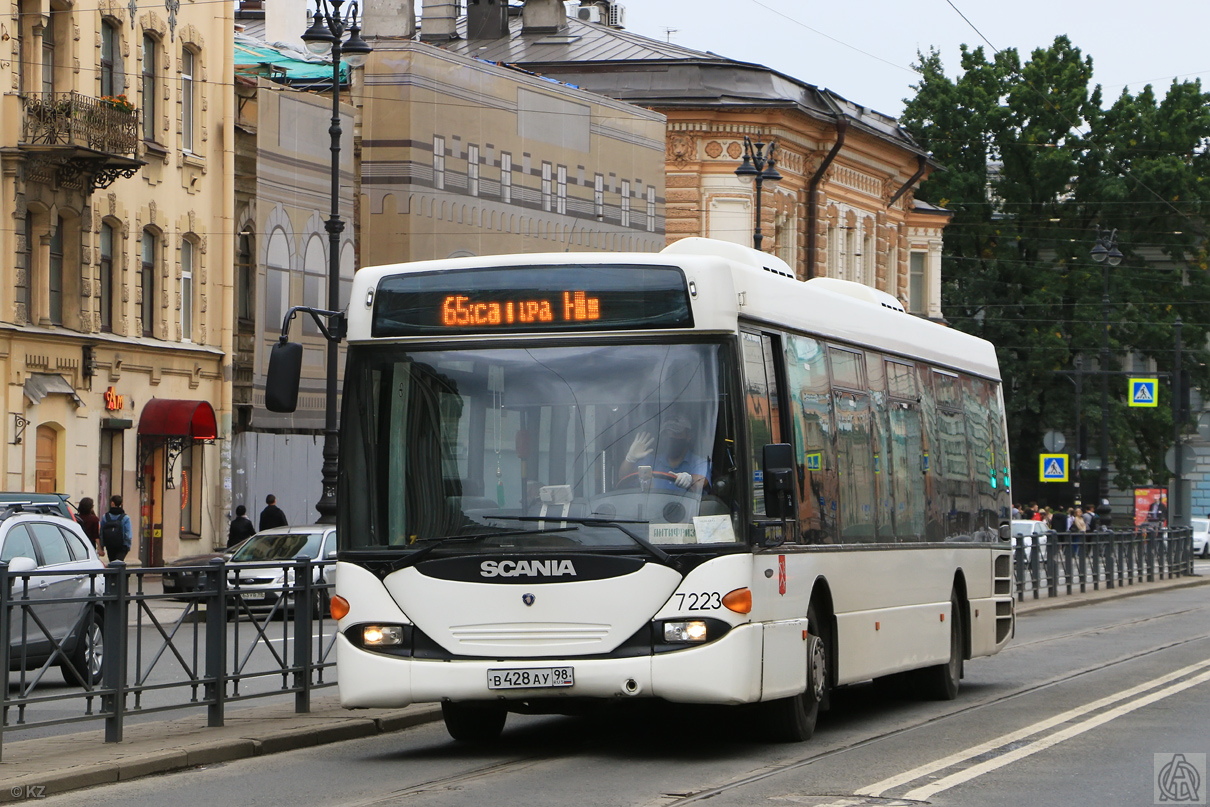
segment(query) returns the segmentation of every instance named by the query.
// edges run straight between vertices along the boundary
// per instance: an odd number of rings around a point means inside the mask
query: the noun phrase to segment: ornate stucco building
[[[867,283],[900,298],[911,313],[940,319],[941,236],[950,214],[914,200],[914,190],[936,168],[894,119],[815,86],[760,65],[745,63],[632,34],[618,27],[613,3],[585,3],[570,14],[562,0],[526,0],[523,10],[494,2],[471,3],[467,18],[452,18],[453,3],[427,3],[420,36],[445,50],[493,62],[509,64],[666,115],[666,230],[669,241],[695,234],[751,244],[756,204],[754,184],[734,176],[743,154],[744,139],[777,144],[775,159],[781,181],[764,183],[760,219],[765,248],[786,260],[802,279],[824,275]]]
[[[221,447],[230,427],[233,192],[232,97],[227,80],[233,25],[230,3],[136,5],[105,0],[86,6],[52,0],[12,0],[4,16],[0,44],[0,354],[5,409],[0,413],[0,483],[7,490],[55,491],[96,500],[103,511],[111,494],[122,494],[136,530],[131,559],[151,563],[210,547],[214,533],[224,532],[231,464]]]

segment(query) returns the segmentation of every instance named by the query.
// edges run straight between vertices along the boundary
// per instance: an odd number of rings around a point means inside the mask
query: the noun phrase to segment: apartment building
[[[13,0],[0,27],[0,268],[0,360],[5,408],[0,413],[0,485],[9,490],[56,491],[96,500],[103,511],[111,494],[121,494],[135,527],[135,547],[128,560],[152,564],[211,547],[216,533],[225,533],[231,461],[222,447],[230,427],[233,197],[232,95],[228,76],[233,25],[231,4],[169,1],[160,6],[101,1],[83,6],[59,0]]]

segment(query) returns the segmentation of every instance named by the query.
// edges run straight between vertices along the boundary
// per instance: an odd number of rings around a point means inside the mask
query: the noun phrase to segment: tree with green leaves
[[[1101,421],[1108,423],[1113,485],[1121,489],[1169,481],[1163,457],[1174,441],[1170,383],[1161,383],[1161,405],[1146,410],[1126,406],[1126,371],[1145,370],[1150,359],[1161,374],[1173,371],[1175,322],[1180,318],[1183,338],[1182,370],[1186,383],[1203,390],[1210,381],[1205,348],[1210,327],[1210,274],[1207,270],[1206,215],[1210,197],[1210,99],[1198,81],[1174,82],[1162,99],[1148,86],[1135,96],[1125,91],[1106,109],[1100,85],[1093,85],[1093,61],[1062,36],[1023,63],[1014,49],[997,52],[989,59],[982,48],[961,48],[960,75],[950,79],[936,50],[920,56],[915,97],[907,100],[901,123],[942,167],[921,188],[918,197],[954,211],[945,233],[943,260],[943,310],[951,325],[995,343],[1003,375],[1015,485],[1023,498],[1048,498],[1058,504],[1073,492],[1036,484],[1043,433],[1054,428],[1074,442],[1077,410],[1086,429],[1085,456],[1096,455]],[[1124,260],[1107,270],[1089,257],[1099,235],[1113,231]],[[1100,370],[1111,371],[1108,419],[1101,416]],[[1081,492],[1086,502],[1094,499],[1096,474],[1087,474]],[[1110,349],[1108,367],[1099,367],[1107,321]],[[1102,307],[1106,277],[1109,290],[1108,317]]]

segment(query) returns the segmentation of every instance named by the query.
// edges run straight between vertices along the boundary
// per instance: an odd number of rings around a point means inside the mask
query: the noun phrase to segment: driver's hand
[[[639,432],[635,437],[626,455],[626,461],[632,464],[636,464],[642,459],[652,454],[654,446],[654,439],[652,435],[646,432]]]
[[[688,489],[691,485],[693,481],[693,477],[690,473],[684,472],[677,473],[674,481],[677,486],[684,489]]]

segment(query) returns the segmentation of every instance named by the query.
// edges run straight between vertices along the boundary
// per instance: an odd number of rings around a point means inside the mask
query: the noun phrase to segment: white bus
[[[356,274],[349,307],[340,440],[336,636],[340,697],[347,709],[440,701],[447,729],[457,740],[484,741],[500,735],[509,711],[563,713],[601,702],[646,698],[682,703],[750,705],[765,737],[786,741],[807,740],[834,687],[891,676],[931,698],[955,698],[965,659],[998,653],[1014,633],[1010,550],[998,529],[1011,513],[1006,433],[996,357],[990,343],[905,313],[892,296],[831,278],[799,282],[784,261],[731,243],[690,237],[656,254],[569,253],[461,258],[362,269]]]

